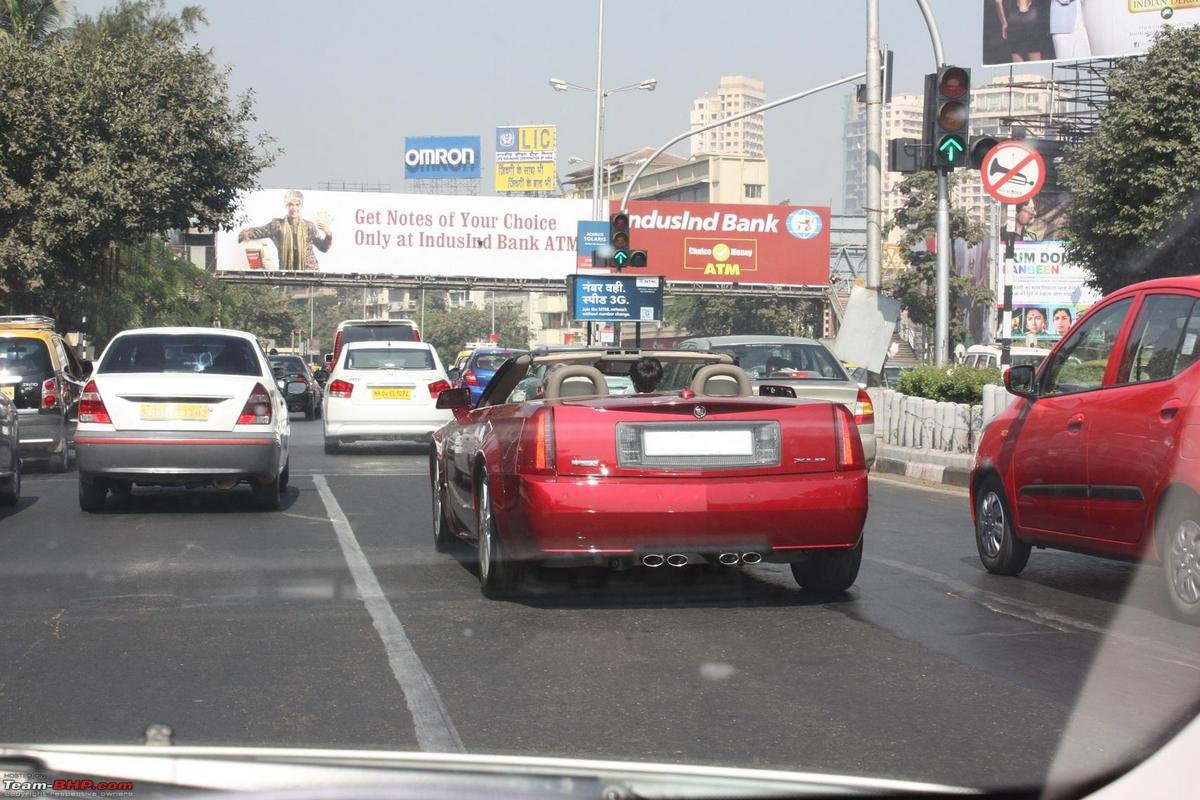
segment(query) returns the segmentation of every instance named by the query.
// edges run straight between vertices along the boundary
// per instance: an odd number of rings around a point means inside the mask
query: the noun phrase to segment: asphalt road
[[[990,577],[978,564],[965,494],[873,478],[864,565],[855,588],[837,597],[812,599],[799,592],[786,567],[631,570],[601,582],[597,574],[545,569],[517,601],[483,600],[468,552],[440,555],[432,549],[426,457],[420,450],[380,446],[324,456],[317,423],[293,416],[292,482],[282,513],[255,512],[248,492],[138,489],[129,506],[90,516],[77,510],[75,475],[27,474],[20,505],[0,515],[0,742],[135,742],[151,721],[172,724],[179,744],[320,746],[573,756],[801,769],[995,786],[1039,782],[1052,769],[1079,757],[1106,764],[1150,745],[1200,698],[1200,631],[1172,620],[1159,591],[1161,571],[1065,553],[1036,550],[1022,578]]]

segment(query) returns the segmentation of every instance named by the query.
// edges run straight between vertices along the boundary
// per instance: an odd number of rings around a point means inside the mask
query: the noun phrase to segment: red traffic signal
[[[939,74],[938,83],[938,92],[943,98],[956,99],[963,97],[970,90],[970,80],[969,73],[961,67],[950,67],[945,69]]]
[[[618,251],[628,251],[630,244],[630,223],[628,214],[619,212],[610,216],[610,227],[609,244],[615,256]]]

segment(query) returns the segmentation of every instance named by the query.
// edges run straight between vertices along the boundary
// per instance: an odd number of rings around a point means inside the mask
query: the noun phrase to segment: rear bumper
[[[175,432],[87,432],[76,435],[76,462],[81,475],[116,478],[151,483],[185,483],[197,480],[240,479],[246,478],[273,479],[281,469],[282,447],[278,436],[271,433],[241,433]]]
[[[19,444],[21,456],[47,456],[58,451],[66,444],[66,422],[60,409],[54,409],[53,413],[43,413],[36,409],[23,409],[18,412],[19,424]]]
[[[413,409],[416,413],[402,417],[398,416],[388,419],[373,419],[347,412],[333,403],[328,403],[324,410],[324,434],[326,438],[348,441],[355,439],[386,440],[429,440],[433,432],[437,430],[453,419],[452,411],[432,409]]]
[[[747,478],[686,479],[513,477],[517,494],[501,513],[501,529],[518,557],[539,559],[587,554],[637,555],[654,552],[714,553],[726,550],[762,552],[768,560],[790,561],[813,549],[853,547],[859,541],[867,513],[867,471]]]

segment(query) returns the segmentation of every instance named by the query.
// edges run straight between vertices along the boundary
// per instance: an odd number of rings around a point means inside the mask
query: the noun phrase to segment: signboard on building
[[[663,309],[663,281],[657,276],[621,275],[572,275],[568,277],[568,317],[574,321],[618,322],[623,321],[661,321]]]
[[[979,0],[983,8],[982,62],[985,66],[1034,61],[1060,61],[1140,55],[1146,52],[1158,32],[1167,27],[1186,27],[1200,23],[1200,0],[1058,0],[1028,3],[1025,10],[1014,0]]]
[[[481,138],[477,136],[453,136],[449,137],[406,137],[404,157],[406,180],[471,178],[478,179],[481,175]]]
[[[829,208],[820,206],[738,205],[652,201],[631,201],[628,206],[631,228],[631,248],[648,251],[649,269],[669,281],[814,285],[828,285],[830,264]],[[615,212],[620,204],[614,202],[611,209]]]
[[[577,226],[577,269],[590,269],[593,265],[593,254],[596,249],[608,247],[609,225],[608,221],[580,220]]]
[[[1002,281],[1013,287],[1013,337],[1022,338],[1031,335],[1040,340],[1054,340],[1060,338],[1083,312],[1100,299],[1101,294],[1085,285],[1091,274],[1085,269],[1065,259],[1065,241],[1019,241],[1014,243],[1015,259],[1005,264]]]
[[[586,200],[306,191],[269,189],[253,192],[243,198],[236,229],[217,233],[217,270],[316,270],[324,273],[560,279],[575,271],[577,222],[590,216],[591,204]]]
[[[526,126],[505,126],[496,128],[495,157],[495,188],[496,192],[513,193],[551,192],[557,189],[556,172],[557,140],[556,125],[530,125]]]

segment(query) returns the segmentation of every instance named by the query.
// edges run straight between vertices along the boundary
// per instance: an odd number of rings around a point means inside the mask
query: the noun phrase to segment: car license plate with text
[[[206,405],[161,403],[142,403],[140,407],[140,416],[143,421],[164,421],[168,420],[207,421],[209,417],[209,409]]]
[[[377,400],[412,400],[412,389],[407,387],[385,387],[383,388],[372,388],[372,399]]]
[[[658,457],[681,456],[748,456],[754,453],[752,432],[748,430],[706,430],[700,435],[690,430],[644,430],[643,435],[643,450],[646,456]]]

